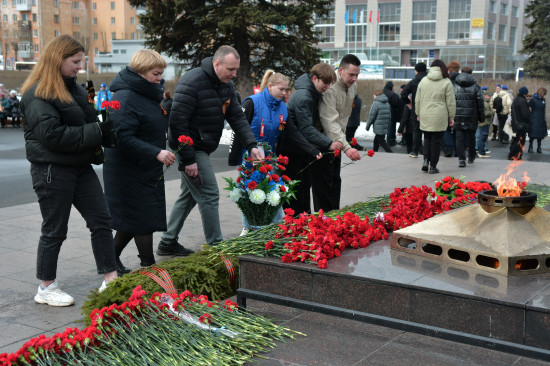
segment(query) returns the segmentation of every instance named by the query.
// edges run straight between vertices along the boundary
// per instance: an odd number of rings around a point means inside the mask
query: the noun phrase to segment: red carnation
[[[451,177],[449,176],[447,176],[443,178],[442,181],[446,183],[451,181]]]
[[[272,240],[268,241],[265,245],[265,250],[269,250],[273,248],[273,241]]]
[[[104,109],[111,107],[111,102],[107,101],[103,101],[101,105],[101,108]]]
[[[464,195],[464,191],[461,189],[456,189],[455,194],[458,197],[460,197]]]
[[[119,110],[121,105],[120,106],[120,102],[116,101],[112,101],[111,104],[111,108],[115,110]]]
[[[291,181],[291,180],[287,175],[283,175],[282,178],[283,180],[287,181]]]
[[[334,156],[337,157],[340,155],[340,150],[335,150],[334,152]]]
[[[266,174],[268,170],[266,166],[264,165],[262,165],[258,170],[261,172],[259,173]]]
[[[280,187],[280,191],[282,192],[286,192],[287,191],[286,187],[281,185]]]
[[[356,146],[357,144],[357,142],[356,138],[352,138],[351,142],[349,143],[353,146]]]
[[[318,267],[322,269],[328,268],[327,267],[328,263],[326,259],[323,259],[318,261]]]
[[[272,180],[276,182],[279,181],[279,176],[276,174],[272,174]]]
[[[452,186],[448,183],[444,183],[442,187],[443,191],[447,191],[446,192],[450,191],[451,187]]]
[[[252,190],[256,189],[257,187],[257,183],[254,181],[250,181],[252,182],[249,182],[247,187]]]
[[[278,167],[279,170],[282,171],[286,170],[286,168],[282,165],[279,164]]]
[[[439,181],[435,183],[435,186],[437,190],[441,185],[441,182]]]
[[[370,158],[371,157],[376,153],[372,150],[368,150],[367,154]]]

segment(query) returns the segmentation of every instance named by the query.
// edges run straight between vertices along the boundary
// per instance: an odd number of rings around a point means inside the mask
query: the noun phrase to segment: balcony
[[[24,12],[25,11],[31,11],[32,5],[32,0],[17,0],[16,5],[16,10]]]
[[[32,57],[32,52],[29,50],[22,50],[18,51],[18,58],[21,59],[27,59]]]
[[[27,29],[31,27],[32,23],[28,20],[22,20],[18,21],[18,28],[21,29]]]

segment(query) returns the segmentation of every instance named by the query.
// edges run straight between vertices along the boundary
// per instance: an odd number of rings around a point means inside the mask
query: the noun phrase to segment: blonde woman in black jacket
[[[74,304],[74,298],[60,289],[56,279],[58,257],[62,244],[66,238],[70,213],[73,205],[81,213],[91,233],[91,242],[98,273],[105,276],[100,292],[106,287],[107,283],[117,277],[114,246],[110,224],[111,220],[99,180],[91,165],[103,163],[101,144],[111,129],[108,123],[98,123],[94,106],[88,102],[88,95],[84,88],[76,83],[76,75],[81,68],[84,57],[84,46],[69,36],[63,35],[54,39],[46,48],[37,64],[22,87],[21,109],[25,120],[24,133],[27,159],[31,162],[31,172],[34,189],[37,195],[43,219],[41,236],[38,243],[37,266],[37,277],[41,282],[34,300],[38,303],[43,303],[53,306],[68,306]]]

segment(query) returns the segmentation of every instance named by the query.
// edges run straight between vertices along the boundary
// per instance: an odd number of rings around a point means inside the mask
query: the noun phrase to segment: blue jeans
[[[203,226],[203,229],[206,241],[209,245],[223,240],[220,223],[219,214],[219,189],[209,156],[207,153],[200,151],[195,151],[195,159],[203,181],[202,186],[198,188],[191,182],[190,178],[185,172],[181,172],[181,192],[172,209],[167,225],[167,230],[163,234],[161,240],[166,243],[172,243],[177,242],[179,234],[182,229],[186,219],[193,208],[198,204]],[[175,166],[179,165],[180,159],[178,154]]]
[[[103,274],[115,271],[116,267],[115,252],[111,227],[111,219],[100,182],[95,172],[91,166],[79,168],[45,163],[31,163],[31,173],[34,189],[37,195],[43,220],[37,255],[37,278],[43,281],[52,281],[56,279],[56,275],[58,258],[62,243],[66,238],[70,213],[73,205],[80,213],[84,219],[91,233],[91,242],[98,273]]]
[[[273,223],[275,223],[283,219],[283,210],[282,206],[276,214],[273,220]],[[248,229],[250,228],[250,225],[247,220],[243,213],[242,215],[241,213],[242,219],[243,228]]]
[[[487,142],[490,131],[491,125],[489,124],[487,125],[478,127],[476,134],[477,139],[476,142],[478,153],[481,155],[485,155],[486,151],[486,142]]]

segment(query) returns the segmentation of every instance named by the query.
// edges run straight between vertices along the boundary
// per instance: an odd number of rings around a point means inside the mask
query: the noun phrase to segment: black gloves
[[[116,136],[113,129],[112,121],[108,119],[107,121],[102,122],[98,122],[98,125],[101,131],[102,135],[102,145],[103,147],[112,148],[116,146]]]

